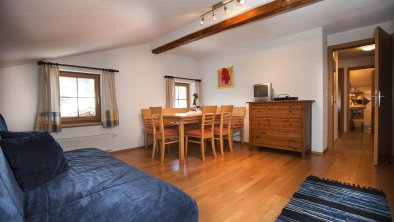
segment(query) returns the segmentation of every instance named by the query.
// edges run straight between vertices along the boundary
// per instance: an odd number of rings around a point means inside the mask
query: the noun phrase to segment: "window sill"
[[[91,126],[102,125],[102,123],[100,122],[90,122],[88,123],[62,123],[61,127],[64,128],[82,127]]]

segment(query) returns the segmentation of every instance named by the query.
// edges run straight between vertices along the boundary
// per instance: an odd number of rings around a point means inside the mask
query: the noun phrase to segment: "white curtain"
[[[103,74],[103,79],[102,90],[103,94],[102,98],[102,110],[103,108],[102,117],[102,121],[103,127],[108,128],[114,127],[119,125],[119,114],[117,104],[115,86],[115,74],[112,72],[104,71]]]
[[[175,106],[175,79],[173,78],[166,78],[166,107],[169,108],[174,108]]]
[[[39,80],[39,88],[38,107],[36,119],[35,130],[37,131],[60,132],[61,130],[60,102],[59,76],[59,70],[58,66],[54,65],[43,65],[40,67]]]

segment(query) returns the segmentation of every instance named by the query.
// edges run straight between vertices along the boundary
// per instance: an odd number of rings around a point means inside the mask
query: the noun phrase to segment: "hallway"
[[[368,153],[372,154],[373,152],[374,134],[366,132],[362,132],[361,130],[359,131],[347,132],[342,134],[335,142],[334,145],[334,150],[340,150],[340,149],[359,152]]]

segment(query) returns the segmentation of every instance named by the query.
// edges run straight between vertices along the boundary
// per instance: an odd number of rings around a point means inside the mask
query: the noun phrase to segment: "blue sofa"
[[[0,221],[122,221],[198,221],[198,211],[196,201],[177,188],[163,181],[153,177],[135,168],[130,166],[102,151],[94,148],[64,152],[69,165],[69,169],[38,188],[25,192],[20,188],[1,148],[0,150]],[[8,130],[5,122],[0,114],[0,130]]]

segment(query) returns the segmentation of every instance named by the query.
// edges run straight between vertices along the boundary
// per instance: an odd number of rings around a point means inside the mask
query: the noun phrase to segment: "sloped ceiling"
[[[1,0],[0,5],[0,26],[1,30],[0,43],[0,67],[4,67],[32,62],[42,59],[73,55],[102,50],[148,43],[154,46],[202,28],[198,25],[199,16],[210,9],[211,5],[216,4],[217,0],[200,0],[196,1],[174,0],[116,0],[112,1],[104,0],[31,0],[27,1],[19,0]],[[260,42],[317,27],[323,27],[328,34],[334,33],[390,20],[394,20],[394,0],[325,0],[307,7],[209,37],[175,49],[168,52],[199,58],[234,47],[239,47],[256,42]],[[268,0],[245,0],[252,2],[247,6],[242,6],[241,10],[246,10],[250,7],[265,3]]]

